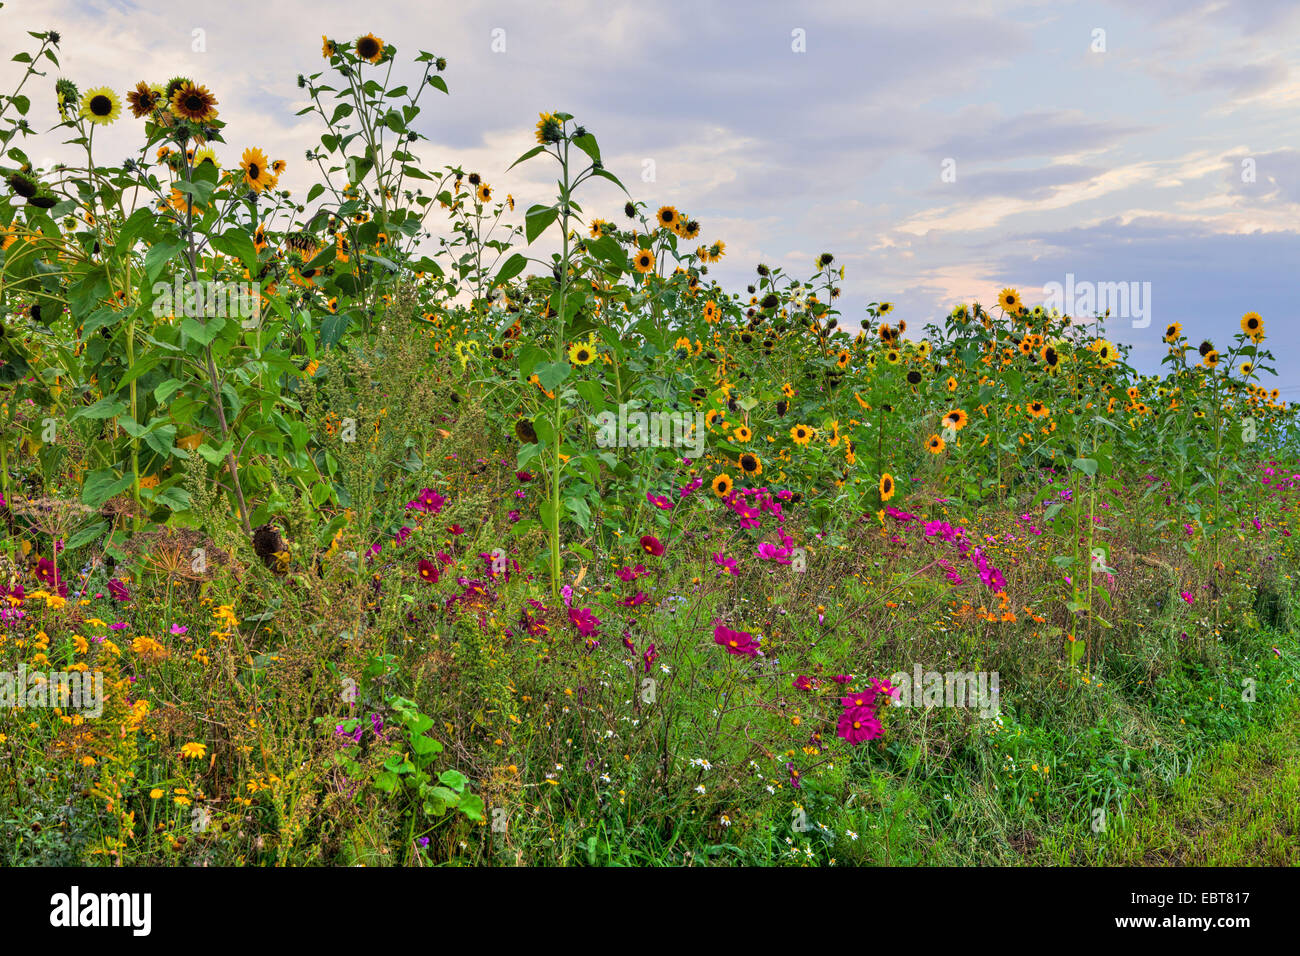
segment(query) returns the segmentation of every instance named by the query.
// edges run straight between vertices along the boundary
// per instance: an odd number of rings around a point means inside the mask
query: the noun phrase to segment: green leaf
[[[134,479],[132,475],[119,476],[111,469],[104,469],[90,473],[84,482],[81,495],[81,502],[91,508],[99,508],[109,499],[131,487]]]
[[[506,283],[521,273],[527,264],[527,259],[523,255],[516,253],[511,256],[502,266],[498,272],[496,278],[497,283]]]
[[[558,209],[552,206],[536,205],[527,210],[525,224],[527,242],[530,244],[548,228],[558,217]]]

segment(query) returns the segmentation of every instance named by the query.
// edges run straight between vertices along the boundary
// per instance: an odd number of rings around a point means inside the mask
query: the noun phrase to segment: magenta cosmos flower
[[[719,624],[715,628],[714,639],[716,643],[724,647],[730,655],[755,657],[759,651],[759,646],[753,635],[747,632],[732,630]]]
[[[850,744],[855,745],[880,736],[883,730],[872,709],[860,707],[850,707],[843,710],[837,726],[837,734]]]
[[[665,552],[665,548],[661,542],[653,535],[644,535],[639,539],[639,543],[643,551],[648,554],[655,557],[662,556]]]

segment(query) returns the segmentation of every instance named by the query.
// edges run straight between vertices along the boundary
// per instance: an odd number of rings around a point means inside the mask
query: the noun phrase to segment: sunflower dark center
[[[196,94],[190,94],[184,98],[184,102],[186,109],[192,112],[201,112],[204,104],[202,98]]]
[[[91,99],[90,106],[91,112],[97,116],[106,116],[111,113],[112,105],[110,98],[104,95],[97,95]]]
[[[253,162],[248,165],[248,174],[251,179],[258,179],[260,176],[260,167],[257,163]]]

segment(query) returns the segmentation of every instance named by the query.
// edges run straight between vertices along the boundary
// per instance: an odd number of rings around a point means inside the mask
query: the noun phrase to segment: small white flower
[[[857,841],[859,837],[858,833],[850,829],[846,829],[846,833],[852,841]]]
[[[706,788],[702,785],[698,785],[694,788],[695,792],[702,795],[706,793]]]

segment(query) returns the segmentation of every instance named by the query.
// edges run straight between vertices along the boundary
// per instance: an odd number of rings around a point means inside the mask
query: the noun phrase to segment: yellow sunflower
[[[893,496],[895,492],[895,486],[893,477],[888,472],[881,475],[879,482],[879,491],[882,502],[890,500]]]
[[[652,271],[655,264],[655,258],[653,253],[647,249],[640,249],[634,258],[633,263],[635,269],[644,274]]]
[[[99,87],[87,91],[82,98],[80,109],[81,117],[93,123],[106,126],[111,124],[119,117],[121,109],[120,101],[114,92],[108,87]]]
[[[926,444],[927,450],[936,455],[941,453],[945,450],[946,444],[944,440],[940,435],[934,434],[928,438]]]
[[[242,155],[240,166],[246,185],[256,193],[260,193],[263,189],[272,185],[273,177],[266,158],[261,148],[250,147],[245,150]]]
[[[808,426],[804,425],[797,425],[790,429],[789,434],[795,443],[802,446],[807,446],[814,435],[814,430]]]
[[[1010,288],[1004,288],[999,294],[998,300],[999,304],[1004,311],[1010,313],[1018,313],[1022,307],[1021,300],[1017,290]]]
[[[596,352],[589,344],[580,342],[571,346],[568,353],[571,362],[577,365],[587,365],[592,363],[596,357]]]
[[[713,491],[715,495],[721,498],[727,497],[730,493],[733,487],[733,482],[728,474],[722,473],[715,477],[711,485]]]

